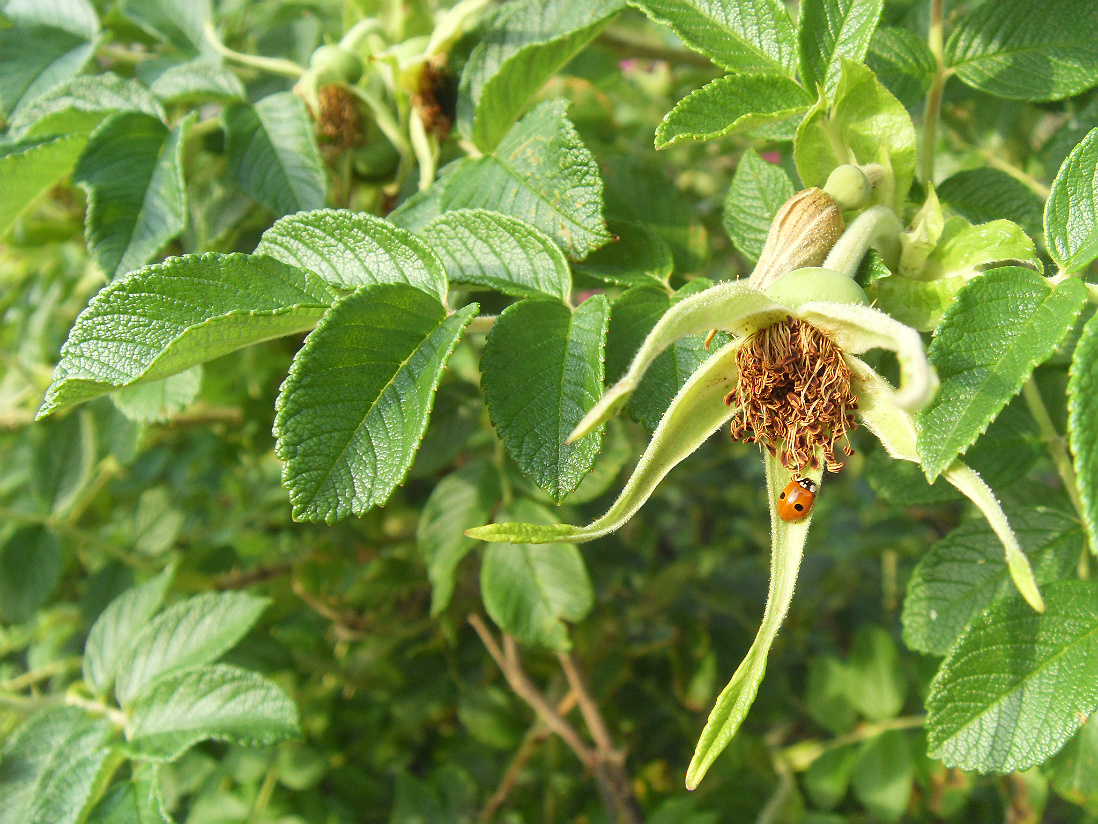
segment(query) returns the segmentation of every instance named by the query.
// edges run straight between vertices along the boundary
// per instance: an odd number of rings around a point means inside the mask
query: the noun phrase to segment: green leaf
[[[737,131],[745,131],[803,114],[815,100],[791,78],[764,74],[733,74],[718,78],[684,98],[666,116],[656,129],[655,146],[660,149],[691,140],[704,141],[724,136]]]
[[[697,371],[681,390],[665,414],[633,473],[616,501],[604,515],[585,527],[562,524],[549,525],[505,523],[493,524],[467,531],[468,535],[479,540],[521,543],[542,543],[562,540],[589,541],[618,529],[636,513],[671,469],[692,453],[732,416],[732,410],[723,403],[724,398],[735,386],[738,375],[736,364],[737,344],[729,344],[714,354],[704,370]]]
[[[88,824],[174,824],[174,820],[165,811],[159,784],[159,764],[137,762],[132,766],[133,774],[128,782],[113,785],[94,809],[88,819]]]
[[[59,84],[20,109],[9,125],[9,135],[19,138],[78,133],[89,134],[111,113],[127,111],[141,112],[162,121],[167,119],[163,109],[150,92],[138,83],[108,72],[103,74],[77,77]]]
[[[974,442],[1028,379],[1034,367],[1051,356],[1070,331],[1086,300],[1086,289],[1080,281],[1068,280],[1051,289],[1039,274],[1019,267],[1002,267],[969,282],[946,311],[927,356],[937,370],[941,385],[930,405],[915,416],[919,430],[918,451],[923,470],[931,482]]]
[[[780,166],[764,161],[753,149],[747,148],[741,157],[724,201],[723,224],[725,229],[736,248],[752,263],[757,262],[765,245],[772,220],[780,208],[794,193],[794,186],[787,173]]]
[[[574,428],[602,395],[603,353],[610,306],[603,295],[592,296],[574,310],[556,301],[527,299],[508,307],[499,317],[488,336],[481,363],[483,388],[491,418],[509,453],[523,473],[558,502],[577,487],[591,467],[601,445],[601,433],[575,444],[565,443]]]
[[[236,644],[252,627],[269,604],[268,599],[255,597],[241,592],[223,592],[198,595],[175,604],[152,619],[133,637],[116,665],[116,695],[121,705],[128,708],[157,680],[174,671],[205,665],[215,660]]]
[[[459,93],[458,122],[464,132],[470,135],[477,146],[486,152],[494,149],[525,108],[532,95],[554,74],[595,38],[624,6],[623,0],[521,0],[503,6],[465,64]]]
[[[1083,504],[1085,525],[1092,553],[1098,553],[1098,321],[1095,315],[1086,323],[1073,355],[1068,386],[1068,420],[1067,427],[1080,496]]]
[[[793,25],[783,4],[775,0],[631,0],[653,20],[669,26],[683,43],[729,71],[742,72],[759,71],[783,74],[792,78],[796,71],[797,55]]]
[[[0,621],[7,624],[21,623],[30,619],[47,601],[60,580],[64,559],[60,540],[52,530],[41,524],[18,528],[0,546]]]
[[[336,303],[299,350],[278,398],[274,430],[277,438],[276,453],[284,461],[283,484],[289,489],[295,519],[332,523],[352,513],[358,515],[385,502],[409,469],[427,424],[434,395],[449,355],[478,308],[474,303],[450,316],[435,297],[409,285],[396,283],[366,286]]]
[[[1032,240],[1027,236],[1017,224],[1007,220],[996,220],[976,226],[970,226],[963,218],[950,218],[946,222],[938,242],[925,262],[921,276],[931,280],[961,276],[971,278],[983,268],[995,263],[1021,262],[1038,271],[1043,269]]]
[[[0,74],[5,80],[0,86],[0,115],[10,116],[54,86],[76,75],[92,56],[99,33],[99,24],[94,8],[85,0],[8,0],[3,12],[13,25],[0,31]]]
[[[602,214],[603,185],[596,162],[565,115],[566,101],[555,100],[542,103],[513,126],[492,154],[463,162],[443,180],[439,206],[441,211],[476,208],[502,212],[529,222],[553,238],[570,257],[580,259],[610,239]]]
[[[892,824],[901,820],[907,812],[912,794],[915,774],[915,765],[908,740],[904,733],[898,730],[888,730],[864,743],[859,751],[851,772],[851,780],[855,796],[876,820]]]
[[[798,36],[800,59],[800,75],[805,87],[812,89],[822,86],[828,99],[835,93],[842,70],[841,62],[844,57],[858,63],[864,61],[881,14],[884,0],[804,0],[800,6],[798,22]]]
[[[97,433],[93,416],[85,411],[45,422],[38,429],[34,452],[34,474],[32,485],[36,496],[46,510],[58,518],[64,518],[92,480],[97,460]]]
[[[671,248],[657,232],[642,223],[612,220],[607,223],[615,238],[612,242],[594,251],[582,261],[573,265],[575,271],[610,283],[625,286],[656,285],[666,289],[670,277],[674,269],[674,257]]]
[[[302,101],[291,92],[280,92],[268,96],[253,105],[241,102],[232,103],[223,110],[222,117],[230,172],[246,193],[277,216],[319,209],[326,204],[327,178],[315,139],[312,125]]]
[[[97,619],[90,630],[84,651],[83,666],[83,677],[89,688],[98,695],[105,695],[114,682],[123,653],[129,649],[133,640],[158,611],[174,577],[174,566],[169,566],[161,574],[141,585],[127,590],[112,601]]]
[[[210,100],[237,101],[246,99],[245,87],[231,70],[202,58],[181,62],[169,58],[141,60],[134,69],[141,80],[157,98],[165,103],[195,103]]]
[[[92,800],[91,794],[109,755],[107,743],[113,729],[107,721],[94,718],[82,710],[70,707],[59,706],[46,709],[32,716],[8,738],[0,756],[0,824],[27,824],[31,822],[48,822],[52,824],[78,824]]]
[[[1098,129],[1093,129],[1072,151],[1061,167],[1053,182],[1044,215],[1046,241],[1050,254],[1065,272],[1081,271],[1098,257]]]
[[[567,261],[554,240],[529,223],[498,212],[472,209],[447,212],[430,222],[422,231],[426,243],[441,259],[446,273],[452,281],[487,287],[512,296],[521,297],[542,294],[568,301],[572,288],[571,275]]]
[[[1039,615],[1018,597],[1002,601],[975,619],[944,661],[927,698],[929,755],[959,769],[1006,773],[1039,764],[1061,748],[1088,715],[1098,709],[1098,592],[1090,581],[1062,581],[1043,588],[1047,611]]]
[[[865,61],[881,82],[904,106],[909,108],[919,103],[929,89],[936,66],[936,62],[924,39],[913,32],[902,28],[885,27],[877,29],[872,38]]]
[[[280,218],[263,235],[255,252],[314,273],[335,286],[345,289],[384,283],[402,283],[414,286],[444,302],[448,286],[447,275],[430,245],[409,232],[375,216],[343,210],[324,209]]]
[[[112,392],[110,398],[115,407],[129,420],[139,423],[165,423],[192,403],[200,392],[203,373],[203,365],[196,365],[184,371],[161,379],[134,384]]]
[[[870,248],[859,265],[854,280],[864,289],[877,282],[893,275],[893,273],[879,253],[874,249]]]
[[[848,732],[858,723],[858,713],[850,701],[850,673],[847,665],[833,656],[812,657],[809,662],[805,694],[805,706],[811,719],[826,730],[836,734]]]
[[[1039,237],[1042,233],[1042,200],[1024,184],[1002,171],[990,168],[978,168],[956,173],[941,183],[935,190],[940,202],[974,224],[986,223],[998,219],[1006,219],[1018,224],[1031,237]]]
[[[923,332],[932,331],[937,328],[945,311],[949,307],[958,291],[966,284],[966,277],[960,275],[927,282],[917,281],[901,276],[890,276],[875,282],[876,305],[900,322]]]
[[[852,771],[859,751],[849,745],[826,750],[814,760],[802,779],[806,793],[815,808],[829,810],[838,805],[845,797],[849,788]],[[811,692],[806,698],[811,698]]]
[[[882,721],[898,716],[903,707],[906,694],[906,684],[895,643],[887,630],[876,626],[870,626],[860,629],[855,635],[848,668],[849,677],[847,684],[849,701],[863,716],[872,721]]]
[[[79,134],[25,140],[0,146],[0,190],[5,194],[0,200],[0,235],[4,234],[32,201],[70,173],[87,142],[87,137]]]
[[[1092,36],[1098,28],[1098,7],[1087,0],[1059,0],[1053,4],[1033,3],[1028,0],[999,0],[978,6],[953,30],[945,49],[946,63],[965,84],[998,97],[1038,101],[1059,99],[1075,95],[1098,83],[1098,40]]]
[[[1059,795],[1076,805],[1092,807],[1098,803],[1098,715],[1093,715],[1083,727],[1048,764],[1052,786]]]
[[[557,650],[568,650],[571,645],[566,627],[561,621],[580,622],[594,605],[594,591],[580,553],[574,545],[551,543],[539,545],[521,545],[493,544],[488,547],[481,568],[481,588],[486,612],[499,627],[522,643],[545,646]],[[552,515],[545,508],[521,498],[506,510],[509,517],[545,524],[552,523]]]
[[[794,146],[794,155],[798,172],[805,185],[823,186],[832,170],[840,165],[855,162],[860,164],[885,163],[891,166],[895,181],[895,192],[880,191],[878,195],[882,204],[900,209],[904,203],[915,171],[916,143],[914,127],[903,105],[883,86],[870,69],[842,58],[841,74],[830,111],[821,103],[811,110],[799,126]]]
[[[87,240],[94,259],[109,281],[145,265],[168,241],[181,234],[186,225],[187,211],[182,151],[189,119],[170,131],[160,120],[136,112],[114,115],[94,132],[73,173],[73,180],[88,189]]]
[[[299,736],[300,730],[297,708],[291,698],[273,682],[257,674],[226,665],[217,665],[175,672],[158,680],[130,707],[126,731],[131,751],[140,758],[172,762],[199,741],[210,740],[225,741],[244,746],[263,746]]]
[[[70,332],[39,415],[44,416],[126,386],[165,377],[246,346],[312,328],[336,296],[320,278],[263,256],[205,254],[173,258],[133,274],[104,288],[81,314]]]
[[[740,727],[754,701],[765,672],[769,650],[784,620],[793,596],[811,515],[798,522],[787,522],[778,517],[776,507],[778,496],[793,478],[775,457],[765,457],[768,495],[771,506],[771,575],[766,607],[761,625],[749,651],[720,695],[706,723],[687,771],[686,786],[691,790],[696,788],[716,758],[727,746]]]
[[[1016,595],[998,538],[983,518],[966,521],[932,546],[920,560],[908,583],[902,616],[904,641],[912,649],[937,655],[946,654],[972,620],[992,605]],[[1023,550],[1029,557],[1038,583],[1044,585],[1069,577],[1083,551],[1083,535],[1078,522],[1068,514],[1043,507],[1029,507],[1011,513],[1011,522]]]
[[[476,541],[464,535],[464,530],[480,525],[489,520],[501,494],[498,468],[485,461],[480,460],[472,462],[442,479],[432,492],[422,510],[416,532],[417,544],[427,566],[428,576],[432,585],[431,615],[436,616],[448,606],[455,586],[455,573],[460,560],[476,545]]]
[[[120,8],[123,14],[153,36],[187,51],[201,51],[209,48],[204,33],[204,23],[213,18],[210,0],[120,0]]]

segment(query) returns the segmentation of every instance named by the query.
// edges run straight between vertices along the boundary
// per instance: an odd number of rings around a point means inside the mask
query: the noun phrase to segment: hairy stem
[[[826,258],[822,267],[844,273],[851,278],[855,277],[862,260],[871,246],[877,248],[888,266],[894,267],[898,261],[900,249],[899,237],[904,229],[895,213],[885,206],[874,206],[864,212],[850,224]]]

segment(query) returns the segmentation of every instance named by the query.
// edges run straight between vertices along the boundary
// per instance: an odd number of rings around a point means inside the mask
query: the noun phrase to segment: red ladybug
[[[810,513],[814,503],[818,487],[816,483],[809,479],[799,478],[791,481],[779,496],[778,507],[778,513],[782,520],[789,522],[799,521],[804,518]]]

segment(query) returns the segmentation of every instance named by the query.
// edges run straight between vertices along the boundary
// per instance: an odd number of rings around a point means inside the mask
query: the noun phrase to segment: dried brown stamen
[[[847,431],[856,427],[853,412],[857,407],[857,400],[851,390],[849,369],[838,346],[822,332],[804,321],[791,318],[753,334],[738,350],[737,359],[740,375],[736,390],[726,397],[725,404],[738,406],[731,425],[731,436],[746,443],[760,443],[792,472],[799,473],[806,467],[819,468],[818,452],[822,452],[826,469],[836,471],[844,465],[836,454],[836,447]],[[846,455],[853,454],[848,443],[841,447]]]
[[[332,84],[319,88],[318,97],[320,110],[317,119],[317,133],[343,150],[363,143],[362,122],[354,95],[342,86]]]

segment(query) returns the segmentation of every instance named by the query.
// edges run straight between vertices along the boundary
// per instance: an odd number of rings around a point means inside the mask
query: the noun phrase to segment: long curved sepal
[[[593,540],[617,529],[635,514],[670,470],[699,447],[711,434],[731,418],[733,410],[724,403],[724,398],[736,385],[738,378],[736,359],[739,342],[732,342],[715,352],[682,387],[664,414],[649,444],[617,500],[604,515],[584,528],[563,524],[544,526],[529,524],[492,524],[468,530],[466,536],[491,542],[542,543],[562,541],[579,542]]]
[[[714,329],[730,332],[736,337],[743,337],[759,326],[769,324],[788,316],[790,312],[743,281],[721,283],[678,302],[665,313],[638,350],[627,372],[582,419],[568,438],[568,444],[584,437],[613,415],[628,399],[653,361],[678,339],[691,335],[702,335]]]
[[[851,367],[859,403],[858,413],[867,427],[875,434],[891,457],[919,463],[916,447],[917,436],[913,418],[908,412],[895,405],[891,387],[860,359],[847,355],[847,362]],[[1044,612],[1045,606],[1027,556],[1023,552],[1002,508],[992,491],[976,472],[959,460],[955,460],[941,475],[974,503],[984,516],[1004,546],[1007,565],[1017,589],[1035,611]]]
[[[767,602],[762,622],[752,646],[716,702],[700,738],[686,775],[686,787],[691,790],[696,788],[713,762],[736,734],[756,696],[765,671],[769,650],[787,613],[793,596],[811,517],[793,523],[782,520],[777,513],[778,496],[792,479],[792,474],[782,466],[778,458],[766,455],[767,492],[770,504],[772,545],[771,576]],[[822,470],[805,473],[819,483]]]

